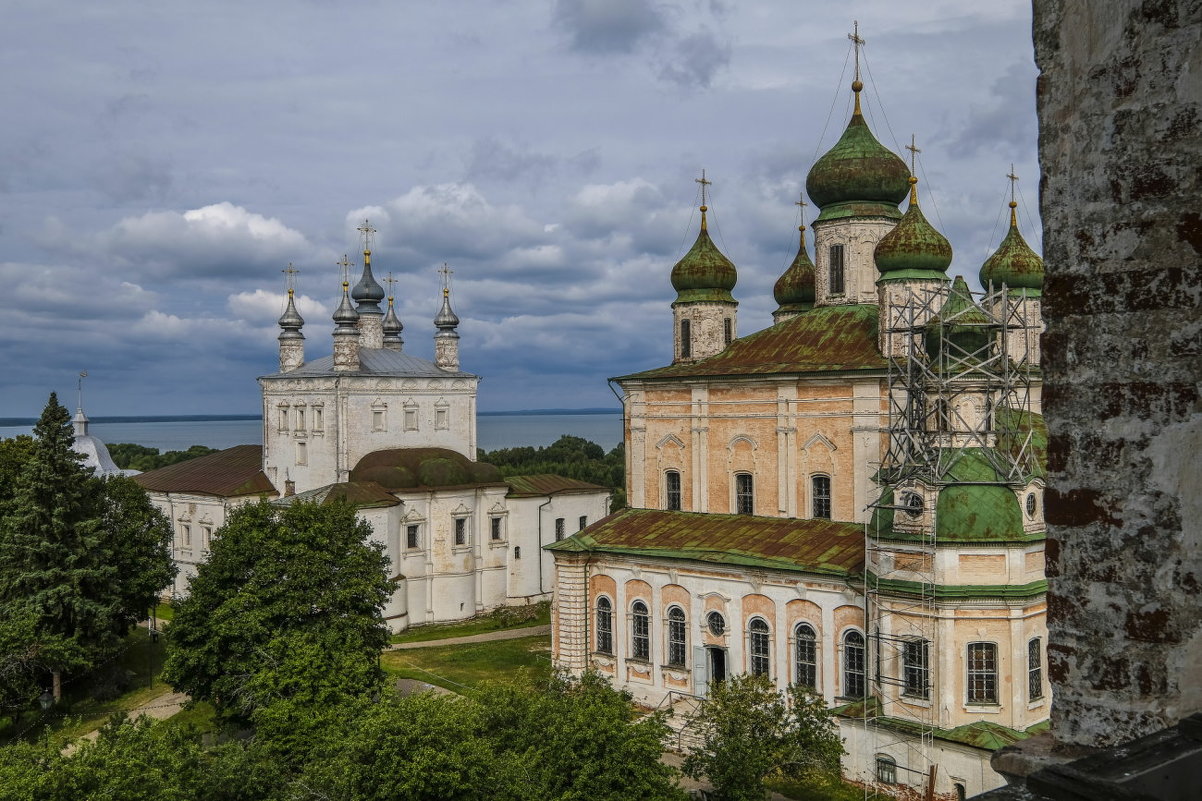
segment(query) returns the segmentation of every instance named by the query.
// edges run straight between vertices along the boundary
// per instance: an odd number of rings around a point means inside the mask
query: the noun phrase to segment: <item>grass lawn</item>
[[[499,614],[492,613],[460,622],[417,626],[391,637],[391,642],[395,644],[430,641],[541,625],[550,624],[550,613],[549,604],[544,603],[535,605],[536,609],[531,609],[533,616],[527,619],[508,622]],[[517,610],[525,610],[523,606]],[[510,614],[517,614],[516,610]]]
[[[40,713],[26,712],[16,728],[7,718],[0,718],[0,743],[9,742],[18,737],[32,739],[45,732],[57,743],[98,729],[113,713],[126,712],[170,691],[170,687],[156,678],[164,660],[165,641],[161,636],[157,643],[152,643],[146,628],[137,627],[126,638],[126,649],[115,660],[119,669],[125,671],[129,679],[128,690],[109,701],[99,701],[88,696],[92,689],[85,678],[76,683],[68,681],[65,685],[63,702],[38,719],[36,725],[31,725]],[[152,670],[156,677],[154,681],[150,680]]]
[[[764,782],[767,787],[794,801],[864,801],[864,787],[837,779],[826,782],[804,783],[788,779],[771,779]],[[885,799],[889,796],[877,796]]]
[[[435,646],[383,653],[381,664],[392,678],[408,678],[435,684],[458,693],[468,692],[483,681],[508,678],[524,667],[535,680],[548,678],[551,674],[550,651],[550,636],[543,636],[445,646]]]

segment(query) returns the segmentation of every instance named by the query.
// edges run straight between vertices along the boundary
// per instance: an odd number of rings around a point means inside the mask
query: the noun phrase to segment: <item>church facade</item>
[[[173,523],[176,535],[173,550],[179,570],[172,593],[184,593],[229,512],[240,504],[266,499],[276,503],[348,501],[355,505],[390,559],[397,588],[384,611],[394,632],[418,624],[464,619],[500,606],[548,600],[553,586],[553,557],[541,547],[606,515],[611,494],[606,488],[553,475],[502,478],[496,467],[476,460],[476,402],[479,377],[459,369],[457,317],[451,308],[449,282],[444,282],[441,308],[435,318],[435,361],[406,354],[394,304],[374,278],[366,223],[362,278],[352,289],[344,276],[341,303],[335,311],[332,354],[305,361],[303,325],[291,286],[280,324],[279,371],[261,377],[263,446],[244,445],[139,475],[136,479]]]
[[[962,279],[950,280],[951,246],[923,217],[911,169],[875,139],[861,113],[857,75],[854,113],[840,141],[813,165],[806,190],[821,213],[813,224],[815,258],[809,256],[803,225],[798,255],[776,284],[774,326],[737,338],[736,268],[708,237],[704,193],[697,242],[672,270],[674,342],[672,364],[614,379],[623,390],[629,507],[552,546],[558,571],[553,616],[553,658],[567,670],[597,669],[646,705],[691,709],[714,682],[736,673],[764,674],[779,686],[806,684],[839,710],[849,776],[871,783],[923,786],[931,764],[938,764],[937,792],[964,797],[1003,783],[987,764],[992,749],[1037,732],[1049,716],[1042,498],[1046,436],[1039,413],[1038,343],[1042,263],[1022,239],[1012,208],[1010,233],[980,272],[986,295],[977,300]]]

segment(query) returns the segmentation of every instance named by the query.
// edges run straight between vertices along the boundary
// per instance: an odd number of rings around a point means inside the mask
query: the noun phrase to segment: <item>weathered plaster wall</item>
[[[1202,372],[1202,169],[1202,4],[1195,0],[1112,0],[1102,6],[1091,0],[1035,0],[1035,55],[1041,71],[1038,90],[1046,283],[1044,312],[1048,327],[1044,339],[1045,407],[1050,433],[1047,499],[1050,647],[1050,675],[1054,685],[1053,734],[1059,741],[1095,745],[1119,743],[1169,725],[1202,708],[1202,409],[1198,396]]]

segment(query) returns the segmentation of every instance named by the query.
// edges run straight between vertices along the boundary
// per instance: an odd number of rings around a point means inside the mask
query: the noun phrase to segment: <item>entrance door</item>
[[[726,666],[726,658],[727,654],[726,649],[717,647],[707,647],[709,659],[709,679],[710,683],[724,681],[726,678],[727,673]]]

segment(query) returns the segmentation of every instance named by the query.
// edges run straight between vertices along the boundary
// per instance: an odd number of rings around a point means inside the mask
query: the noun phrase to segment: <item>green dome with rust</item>
[[[1042,290],[1044,278],[1044,262],[1027,244],[1018,229],[1015,211],[1015,204],[1012,200],[1010,229],[995,253],[986,260],[980,271],[979,276],[982,286],[988,287],[991,282],[996,288],[1004,284],[1011,292],[1018,290],[1021,294],[1040,295]]]
[[[805,226],[799,226],[800,238],[799,249],[792,263],[774,284],[774,297],[779,305],[777,312],[800,312],[812,309],[815,299],[815,267],[808,254],[805,242]]]
[[[734,265],[713,243],[708,233],[705,215],[706,209],[703,205],[702,212],[701,228],[693,246],[673,268],[671,274],[671,283],[677,293],[676,303],[703,301],[735,302],[731,292],[737,282],[737,271]]]
[[[953,345],[954,349],[949,355],[957,359],[967,358],[970,354],[980,354],[993,338],[996,327],[974,301],[963,277],[957,276],[952,286],[948,297],[939,311],[926,325],[925,344],[928,355],[933,361],[937,361],[941,354],[944,338]]]
[[[909,207],[899,223],[877,243],[874,253],[875,262],[882,279],[921,278],[945,278],[944,274],[952,260],[953,254],[949,241],[927,221],[917,202],[916,192],[912,192]],[[910,178],[911,185],[916,184],[916,179]]]
[[[896,219],[901,216],[897,207],[907,194],[909,172],[903,160],[880,143],[872,133],[860,110],[857,90],[855,110],[845,131],[837,144],[816,162],[807,176],[806,189],[812,201],[822,209],[819,221],[852,216],[884,216]]]

